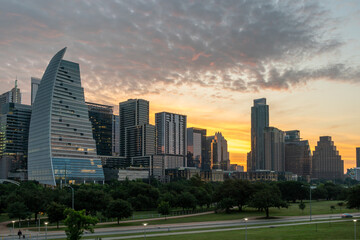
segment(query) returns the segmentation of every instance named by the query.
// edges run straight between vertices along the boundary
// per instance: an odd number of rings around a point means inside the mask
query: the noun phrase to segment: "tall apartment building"
[[[15,86],[11,90],[0,95],[0,113],[1,111],[2,104],[9,103],[16,103],[21,104],[21,94],[20,90],[17,86],[17,80],[15,80]]]
[[[96,145],[97,155],[106,156],[112,156],[112,146],[113,124],[113,108],[114,107],[95,103],[86,102],[87,106],[88,106],[89,116],[92,126],[93,138],[95,139]]]
[[[285,133],[282,131],[274,127],[266,127],[264,130],[264,135],[265,157],[265,170],[269,170],[281,172],[285,171]]]
[[[305,178],[309,180],[310,178],[312,166],[312,161],[311,152],[308,140],[301,140],[300,135],[300,130],[293,130],[291,131],[286,131],[285,140],[285,171],[294,173]]]
[[[216,132],[214,136],[209,136],[207,137],[207,141],[208,147],[207,147],[212,169],[216,169],[229,170],[230,168],[229,152],[228,151],[227,141],[222,135],[220,132]]]
[[[159,156],[154,157],[154,163],[157,167],[161,165],[161,170],[164,175],[165,169],[183,167],[187,166],[186,158],[187,150],[187,117],[183,115],[165,112],[155,113],[156,133],[156,154]]]
[[[8,179],[27,180],[27,166],[28,144],[29,129],[31,113],[31,106],[14,103],[4,103],[0,113],[0,179]]]
[[[36,94],[38,90],[39,85],[41,80],[40,78],[32,77],[31,78],[31,104],[32,106],[35,100]]]
[[[144,125],[139,125],[128,127],[126,129],[126,144],[125,155],[131,158],[139,157],[143,157],[153,155],[155,154],[155,127],[154,125],[146,124],[142,124]]]
[[[79,64],[62,59],[66,51],[66,47],[55,54],[49,63],[41,80],[32,109],[29,134],[28,159],[28,176],[29,180],[36,180],[43,184],[55,186],[56,184],[67,183],[104,182],[104,176],[101,162],[96,153],[96,144],[93,136],[91,123],[89,119],[88,108],[84,100],[84,90],[81,86],[81,82]]]
[[[203,168],[204,165],[206,160],[206,129],[194,128],[187,128],[187,165],[188,167],[192,167]]]
[[[360,147],[356,148],[356,167],[359,168],[360,168]]]
[[[252,156],[251,163],[251,171],[260,170],[265,170],[265,157],[264,134],[264,129],[269,126],[269,107],[266,103],[265,97],[260,99],[254,99],[254,105],[251,109],[251,158]]]
[[[149,124],[149,102],[145,100],[141,99],[130,99],[120,103],[119,106],[120,129],[120,156],[126,157],[126,128],[139,125]]]
[[[329,180],[342,179],[344,175],[344,165],[343,161],[337,150],[335,145],[330,136],[322,136],[318,142],[313,153],[312,166],[312,178],[319,179],[327,179]]]

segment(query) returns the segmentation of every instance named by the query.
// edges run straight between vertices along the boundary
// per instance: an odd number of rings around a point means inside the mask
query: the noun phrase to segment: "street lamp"
[[[245,222],[245,240],[247,240],[247,224],[248,218],[244,218]]]
[[[311,186],[310,184],[309,188],[310,194],[310,221],[312,221],[312,208],[311,204],[312,192],[311,190],[316,188],[316,186]]]
[[[68,184],[67,184],[64,186],[71,188],[72,192],[72,208],[74,211],[74,191],[73,187],[72,187]]]
[[[144,239],[146,239],[146,229],[147,223],[143,223],[144,229]]]
[[[14,235],[14,225],[15,221],[12,221],[13,225],[12,231],[12,235]]]
[[[45,224],[45,239],[47,240],[47,228],[48,222],[43,223]]]
[[[357,220],[353,220],[354,224],[354,240],[356,240],[356,224]]]

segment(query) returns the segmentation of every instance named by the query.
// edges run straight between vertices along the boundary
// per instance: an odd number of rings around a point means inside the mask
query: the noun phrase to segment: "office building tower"
[[[126,145],[125,137],[126,133],[126,128],[138,125],[149,124],[149,102],[145,100],[141,99],[130,99],[120,103],[119,106],[120,129],[120,156],[124,156],[126,157],[125,153]]]
[[[356,167],[359,168],[360,168],[360,147],[356,148]]]
[[[266,127],[264,130],[264,135],[265,157],[265,170],[269,170],[281,172],[285,171],[285,137],[285,133],[282,131],[274,127]]]
[[[58,184],[65,183],[103,182],[104,176],[101,162],[96,153],[96,144],[93,136],[91,123],[89,119],[88,108],[84,100],[84,90],[81,85],[79,64],[62,59],[66,50],[66,47],[55,54],[49,63],[41,80],[32,109],[29,136],[28,159],[28,176],[29,180],[36,180],[43,184],[54,186]]]
[[[142,124],[144,125],[139,125],[128,127],[126,129],[126,137],[125,135],[126,144],[125,155],[130,158],[147,156],[155,154],[155,126],[148,124]]]
[[[112,155],[115,156],[119,156],[120,150],[120,120],[119,115],[113,115],[112,132]]]
[[[32,77],[31,78],[31,104],[32,106],[35,100],[36,94],[41,80],[40,78]]]
[[[27,180],[27,161],[29,128],[31,113],[31,106],[14,103],[4,103],[0,113],[0,179],[6,179]]]
[[[207,141],[209,152],[211,164],[211,169],[216,169],[229,170],[230,168],[229,152],[228,151],[227,141],[222,135],[220,132],[216,132],[214,136],[209,136],[207,137]]]
[[[188,167],[192,167],[203,168],[205,157],[206,159],[206,129],[194,128],[187,128],[187,165]]]
[[[300,135],[300,131],[297,130],[285,131],[285,171],[294,173],[310,181],[311,170],[312,166],[312,161],[311,152],[308,140],[301,140]]]
[[[253,171],[252,170],[252,156],[251,151],[247,153],[247,172]]]
[[[0,111],[1,113],[2,104],[9,103],[16,103],[21,104],[21,94],[20,90],[17,86],[17,80],[15,80],[15,86],[11,90],[0,95]]]
[[[93,138],[95,139],[96,145],[97,155],[106,156],[112,156],[112,148],[113,114],[113,108],[114,107],[95,103],[86,102],[88,108],[89,114],[89,118],[92,125]]]
[[[319,179],[333,180],[338,179],[342,179],[344,175],[344,165],[343,161],[337,150],[335,145],[330,136],[322,136],[318,142],[313,153],[312,164],[312,178]]]
[[[187,166],[186,158],[187,150],[187,117],[183,115],[165,112],[155,113],[156,133],[156,155],[162,155],[164,169],[172,168],[185,167]]]
[[[265,170],[265,157],[264,134],[264,129],[269,126],[269,107],[266,103],[265,97],[260,99],[254,99],[254,105],[251,109],[251,153],[252,151],[251,171],[260,170]]]

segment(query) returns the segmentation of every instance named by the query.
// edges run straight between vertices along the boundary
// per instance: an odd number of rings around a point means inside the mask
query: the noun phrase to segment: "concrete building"
[[[31,105],[33,105],[38,89],[41,79],[40,78],[32,77],[31,78]]]
[[[207,139],[207,146],[209,157],[211,164],[211,169],[216,169],[229,170],[230,166],[229,154],[228,150],[227,141],[222,135],[220,132],[216,132],[214,136],[208,136]]]
[[[112,150],[113,118],[113,108],[114,107],[95,103],[85,102],[88,108],[89,114],[89,118],[92,125],[92,131],[94,140],[95,138],[97,155],[106,156],[112,156]]]
[[[266,103],[265,97],[260,99],[254,99],[254,105],[251,109],[251,156],[252,158],[250,166],[251,166],[251,171],[260,170],[265,170],[265,157],[264,134],[264,129],[269,126],[269,107]]]
[[[142,157],[150,156],[155,154],[155,126],[150,124],[142,124],[144,125],[139,125],[128,127],[125,130],[126,135],[125,138],[126,143],[125,156],[131,159],[135,158]]]
[[[28,176],[29,180],[36,180],[43,184],[54,186],[63,183],[68,183],[73,184],[91,182],[99,183],[104,181],[104,176],[101,162],[96,153],[96,144],[93,136],[91,123],[89,119],[88,108],[84,100],[84,90],[81,86],[81,82],[79,64],[62,59],[66,51],[66,47],[54,55],[46,69],[39,86],[33,106],[30,124],[28,154]]]
[[[17,85],[17,80],[15,80],[15,86],[11,90],[0,95],[0,111],[1,113],[2,104],[11,103],[16,103],[21,104],[21,94],[20,90]]]
[[[203,168],[204,162],[206,159],[206,129],[194,128],[187,128],[187,166],[190,167]]]
[[[141,99],[130,99],[126,101],[119,103],[119,107],[120,129],[120,156],[126,156],[126,128],[129,127],[146,124],[149,124],[149,102],[145,100]]]
[[[330,136],[322,136],[318,142],[313,153],[312,166],[312,178],[317,179],[324,179],[331,180],[342,179],[344,176],[344,165],[343,161],[337,150],[335,145]]]
[[[285,131],[285,171],[294,173],[308,180],[310,180],[311,171],[312,167],[312,161],[311,152],[308,140],[301,140],[300,135],[300,130],[294,130],[290,131]]]
[[[280,172],[285,171],[285,133],[282,131],[276,128],[272,127],[266,127],[264,130],[264,136],[265,158],[265,169],[268,170],[276,171]]]
[[[0,113],[0,179],[6,179],[27,180],[27,167],[28,145],[29,128],[31,115],[31,106],[14,103],[4,103]]]

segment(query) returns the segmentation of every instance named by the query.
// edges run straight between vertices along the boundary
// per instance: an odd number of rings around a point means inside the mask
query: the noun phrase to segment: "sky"
[[[131,98],[142,98],[150,101],[150,122],[154,123],[154,114],[160,110],[188,115],[188,127],[206,128],[209,136],[220,131],[228,141],[231,162],[246,165],[246,154],[250,149],[250,118],[253,99],[265,97],[270,108],[270,125],[283,130],[300,130],[302,139],[308,139],[313,151],[320,136],[331,136],[345,163],[345,169],[355,166],[355,148],[360,146],[360,0],[291,1],[279,0],[210,0],[206,1],[194,0],[60,1],[0,1],[0,93],[12,89],[16,78],[23,95],[23,103],[30,104],[30,77],[42,77],[46,67],[53,55],[64,47],[68,47],[65,59],[79,63],[86,101],[116,106],[114,111],[118,113],[118,103]]]

